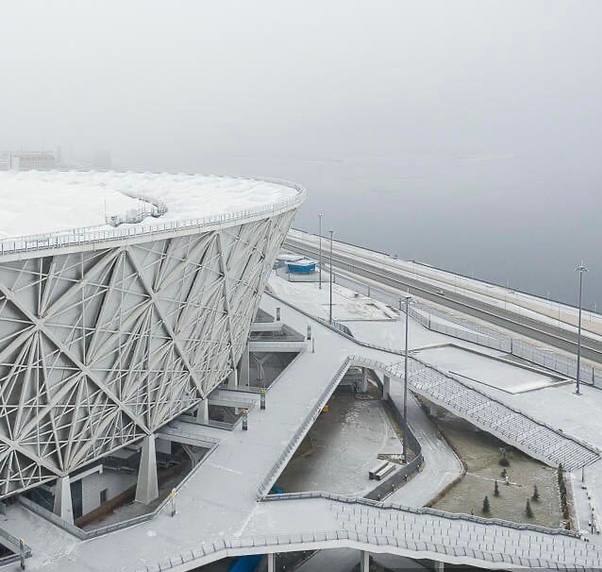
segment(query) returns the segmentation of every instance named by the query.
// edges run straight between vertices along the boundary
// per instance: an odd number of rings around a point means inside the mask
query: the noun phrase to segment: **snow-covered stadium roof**
[[[183,174],[115,172],[96,172],[24,171],[20,172],[0,172],[0,239],[67,231],[74,228],[92,227],[97,230],[118,231],[135,226],[138,230],[174,222],[206,221],[233,214],[257,213],[274,208],[282,208],[302,201],[303,190],[292,184],[265,180]]]

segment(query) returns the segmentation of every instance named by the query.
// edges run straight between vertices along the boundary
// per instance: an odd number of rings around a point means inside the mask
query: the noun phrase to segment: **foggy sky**
[[[601,245],[602,105],[602,4],[599,0],[411,1],[160,1],[0,1],[0,149],[61,147],[68,158],[84,157],[102,149],[110,150],[115,168],[242,174],[284,177],[306,185],[310,198],[298,217],[298,226],[313,228],[319,210],[342,238],[534,291],[573,301],[573,268],[582,257],[592,266],[586,300],[602,303]]]

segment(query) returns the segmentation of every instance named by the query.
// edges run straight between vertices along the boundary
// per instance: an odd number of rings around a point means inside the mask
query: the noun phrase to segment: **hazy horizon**
[[[543,295],[575,303],[577,278],[573,269],[582,258],[592,271],[586,276],[585,304],[602,304],[601,226],[596,218],[601,209],[602,73],[602,4],[598,0],[466,1],[280,2],[80,2],[27,0],[3,6],[4,31],[0,39],[1,105],[3,110],[0,149],[60,147],[68,160],[84,160],[100,150],[110,150],[114,168],[271,176],[294,180],[309,188],[308,200],[297,216],[296,226],[316,231],[318,212],[325,212],[324,224],[340,238]]]

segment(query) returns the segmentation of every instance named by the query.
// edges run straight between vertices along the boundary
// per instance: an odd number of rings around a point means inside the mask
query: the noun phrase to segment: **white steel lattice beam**
[[[234,370],[236,366],[236,361],[232,321],[232,316],[230,308],[230,285],[228,275],[228,270],[225,256],[223,246],[222,236],[221,233],[217,233],[217,242],[219,254],[220,265],[223,276],[224,303],[227,316],[229,339],[230,346],[231,370]]]
[[[232,372],[244,343],[270,267],[292,219],[292,211],[230,227],[182,233],[132,243],[120,242],[94,250],[47,252],[37,259],[30,255],[21,260],[0,257],[0,497],[7,496],[73,471],[153,432],[183,412],[195,406]]]
[[[163,326],[167,331],[171,338],[174,346],[188,371],[188,372],[199,392],[199,398],[205,398],[206,394],[202,386],[201,380],[196,376],[188,361],[186,353],[182,348],[178,339],[168,322],[164,317],[161,306],[158,302],[156,293],[144,279],[141,273],[140,273],[139,279],[153,303],[155,310],[163,322]],[[128,257],[133,265],[139,272],[140,270],[135,259],[128,250]]]

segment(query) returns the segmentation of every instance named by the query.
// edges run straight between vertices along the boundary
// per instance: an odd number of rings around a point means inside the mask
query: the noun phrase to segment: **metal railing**
[[[540,525],[508,521],[501,519],[481,517],[464,513],[454,513],[428,507],[412,507],[354,496],[349,496],[321,491],[313,491],[311,492],[303,492],[285,493],[277,495],[270,495],[264,501],[285,501],[317,498],[335,501],[340,503],[356,505],[391,511],[397,511],[417,515],[428,515],[447,520],[471,522],[489,526],[500,526],[517,530],[525,530],[560,536],[579,537],[579,532],[560,528],[551,528]]]
[[[260,484],[257,490],[257,496],[258,500],[264,499],[270,490],[282,469],[297,448],[304,437],[319,415],[330,396],[345,374],[351,362],[348,357],[337,370],[335,374],[323,391],[313,407],[306,416],[304,420],[294,433],[289,442],[267,474]]]
[[[471,385],[450,375],[434,366],[414,356],[409,356],[410,376],[409,382],[413,383],[411,377],[418,371],[427,371],[434,375],[442,376],[463,389],[470,391],[491,403],[495,403],[509,412],[519,415],[530,422],[553,432],[557,435],[593,453],[591,462],[600,456],[598,448],[582,440],[559,431],[545,422],[536,420],[525,413],[508,405],[492,396],[479,390]],[[269,295],[304,315],[319,322],[326,327],[360,346],[385,352],[403,357],[403,352],[359,340],[331,326],[327,321],[313,315],[292,303],[273,294]],[[350,355],[348,359],[351,365],[359,365],[382,371],[391,377],[400,379],[400,373],[395,369],[394,364],[388,365],[373,359],[357,355]]]
[[[364,532],[354,527],[291,533],[282,533],[236,537],[220,537],[200,544],[192,549],[175,554],[155,564],[142,567],[138,572],[162,572],[186,565],[190,567],[205,564],[227,556],[284,552],[340,546],[358,548],[381,546],[413,551],[425,556],[447,555],[454,559],[469,559],[475,562],[505,562],[511,567],[527,567],[558,568],[558,562],[547,561],[537,555],[537,550],[544,555],[546,546],[538,542],[533,556],[519,555],[516,550],[502,552],[491,545],[479,530],[465,530],[457,539],[447,535],[447,542],[435,539],[432,535],[422,540],[415,539],[410,531],[397,535],[389,533],[381,526],[368,527]],[[354,509],[393,511],[419,517],[424,516],[449,521],[449,528],[454,522],[465,522],[490,528],[501,527],[500,535],[506,545],[510,539],[504,530],[510,529],[517,532],[516,542],[521,543],[520,532],[529,532],[565,538],[567,542],[580,537],[576,532],[562,529],[553,529],[535,525],[518,523],[463,514],[448,513],[429,508],[410,508],[392,504],[384,505],[376,501],[321,492],[307,493],[290,493],[273,496],[266,500],[280,502],[316,499],[339,504],[342,510],[347,505],[353,505]],[[571,562],[570,558],[586,560],[589,546],[580,543],[575,545],[572,553],[567,553],[565,544],[556,547],[553,540],[551,545],[566,557],[564,564]]]
[[[387,368],[383,364],[352,355],[346,358],[320,396],[314,407],[306,416],[304,420],[292,437],[286,447],[259,486],[257,496],[258,500],[264,500],[269,497],[269,491],[296,449],[315,421],[327,401],[350,367],[364,364],[365,362],[379,369]],[[405,423],[393,400],[389,396],[389,402],[393,409],[397,421],[408,434],[407,442],[416,454],[415,458],[390,476],[368,493],[367,498],[380,494],[384,496],[386,490],[391,493],[391,484],[396,485],[419,469],[423,461],[421,450],[421,445],[410,429]]]
[[[534,419],[529,415],[478,389],[469,384],[450,375],[446,372],[411,355],[409,359],[409,372],[408,381],[414,392],[427,393],[423,391],[418,391],[416,378],[422,378],[425,384],[431,387],[437,387],[441,380],[445,380],[457,389],[447,397],[453,398],[457,396],[458,390],[468,391],[472,395],[477,396],[485,403],[496,406],[511,414],[515,415],[533,425],[549,431],[572,446],[582,448],[585,458],[590,459],[584,464],[589,464],[600,457],[600,451],[592,445],[578,438],[560,431],[545,422]],[[403,374],[395,368],[396,364],[386,365],[372,359],[353,355],[349,358],[354,365],[361,365],[382,371],[393,378],[402,379]],[[547,450],[541,453],[546,462],[553,461]],[[474,413],[467,414],[465,411],[465,418],[475,420]],[[359,345],[364,345],[362,341],[356,340]],[[492,431],[491,427],[483,427],[487,430]]]
[[[258,217],[275,216],[299,206],[305,198],[306,192],[304,188],[297,184],[275,179],[260,179],[264,181],[287,186],[298,192],[294,198],[276,202],[270,205],[253,209],[245,209],[230,213],[225,213],[192,219],[175,221],[153,224],[139,224],[125,227],[121,226],[108,229],[102,226],[92,227],[81,227],[68,230],[48,233],[28,235],[14,238],[0,240],[0,256],[40,250],[55,249],[75,246],[149,237],[166,232],[196,230],[201,231],[218,226],[231,225]]]
[[[488,395],[432,366],[415,360],[408,381],[413,391],[442,406],[510,444],[549,465],[556,466],[562,464],[568,471],[596,462],[600,457],[600,453],[595,447],[561,431],[520,411],[493,397]],[[389,370],[391,375],[395,375],[393,371]]]
[[[127,528],[152,520],[171,504],[173,498],[169,493],[152,511],[142,514],[124,519],[117,522],[105,525],[89,530],[80,528],[74,524],[70,524],[57,515],[38,504],[24,495],[18,495],[18,502],[39,516],[51,522],[57,526],[81,540],[86,540],[102,536],[115,531]],[[220,443],[216,442],[201,460],[171,491],[175,491],[175,499],[179,492],[193,475],[198,467],[207,460]]]
[[[410,307],[409,316],[427,329],[479,345],[507,353],[565,376],[575,379],[577,374],[576,358],[541,346],[523,339],[510,336],[502,331],[454,313],[448,313],[436,307],[420,302],[414,302]],[[367,284],[359,280],[338,274],[337,279],[339,284],[351,287],[393,307],[398,307],[399,297],[384,290]],[[580,381],[602,390],[602,369],[582,362],[580,366]]]
[[[30,546],[26,544],[23,540],[16,537],[0,527],[0,536],[2,539],[2,544],[12,553],[0,557],[0,567],[13,563],[21,561],[32,556],[32,552]]]

